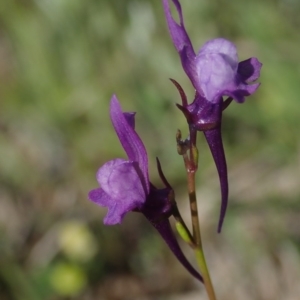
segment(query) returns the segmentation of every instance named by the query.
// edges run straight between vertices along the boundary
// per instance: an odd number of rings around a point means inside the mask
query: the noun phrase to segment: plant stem
[[[196,142],[197,132],[190,127],[190,134],[189,157],[189,163],[185,163],[187,175],[188,187],[188,192],[190,204],[191,214],[193,233],[193,240],[195,244],[194,250],[199,268],[201,273],[203,277],[204,283],[208,296],[210,300],[216,300],[216,298],[214,290],[207,266],[203,249],[201,237],[200,225],[198,212],[196,192],[195,178],[198,166],[198,151],[196,146]]]
[[[216,300],[216,298],[209,272],[206,262],[202,244],[200,228],[200,224],[198,214],[197,202],[195,188],[195,172],[191,173],[187,172],[188,180],[188,188],[192,218],[193,236],[196,246],[194,249],[196,257],[200,272],[203,277],[204,283],[208,296],[210,300]]]
[[[210,300],[216,300],[214,289],[210,277],[206,262],[202,245],[200,226],[197,204],[195,177],[198,167],[198,150],[196,146],[197,132],[191,125],[189,128],[190,134],[189,138],[184,141],[181,140],[181,131],[178,129],[176,136],[178,154],[182,155],[186,169],[188,186],[188,192],[190,204],[193,234],[192,236],[181,216],[175,202],[173,214],[179,225],[177,228],[180,232],[181,237],[190,245],[195,252],[196,258],[204,283],[209,299]]]
[[[202,247],[201,234],[200,229],[200,225],[198,215],[198,211],[196,195],[195,188],[195,173],[192,173],[188,171],[187,174],[188,186],[188,190],[190,205],[192,223],[193,235],[194,240],[197,247]]]

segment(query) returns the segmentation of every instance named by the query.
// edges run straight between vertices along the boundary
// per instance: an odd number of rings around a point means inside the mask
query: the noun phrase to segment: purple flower
[[[117,224],[121,222],[126,213],[132,211],[141,212],[151,223],[161,235],[173,253],[182,264],[193,276],[202,281],[202,277],[190,264],[182,252],[173,233],[169,222],[169,218],[172,214],[175,203],[173,190],[163,175],[160,165],[158,161],[158,171],[166,187],[162,189],[158,189],[149,182],[148,167],[148,159],[145,147],[134,128],[134,119],[135,113],[130,113],[122,112],[119,102],[115,96],[113,96],[110,104],[110,115],[114,128],[123,147],[129,159],[117,158],[106,163],[99,169],[96,176],[100,187],[89,192],[89,199],[101,206],[108,208],[108,212],[104,220],[104,224],[109,225]]]
[[[239,63],[236,48],[234,44],[227,40],[222,38],[213,39],[204,44],[197,54],[195,53],[189,37],[185,29],[184,24],[181,6],[178,0],[172,0],[179,15],[180,23],[177,23],[172,16],[170,11],[169,0],[163,0],[163,4],[168,26],[173,43],[180,57],[183,68],[185,72],[191,81],[196,91],[195,100],[190,104],[188,104],[185,94],[181,87],[176,81],[172,80],[180,92],[182,100],[182,105],[177,105],[184,114],[190,127],[190,131],[203,131],[210,148],[213,157],[219,174],[221,188],[222,200],[218,229],[219,233],[221,230],[226,211],[228,198],[228,188],[227,169],[221,134],[221,128],[222,112],[230,104],[233,99],[239,103],[245,102],[245,97],[254,93],[259,86],[259,83],[248,84],[258,79],[262,65],[257,58],[251,58]],[[223,96],[230,97],[223,101]]]

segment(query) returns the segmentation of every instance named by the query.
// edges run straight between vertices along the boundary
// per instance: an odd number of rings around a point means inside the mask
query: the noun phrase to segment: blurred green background
[[[182,160],[176,153],[175,134],[178,127],[187,134],[185,120],[173,103],[179,102],[179,95],[167,78],[173,78],[180,82],[192,100],[193,90],[181,67],[178,56],[171,42],[164,17],[161,0],[0,0],[0,300],[101,299],[105,300],[132,299],[206,299],[202,286],[193,280],[174,258],[163,242],[141,215],[133,213],[127,216],[121,226],[104,227],[101,220],[107,211],[87,201],[87,191],[98,186],[94,174],[105,161],[125,156],[109,121],[108,106],[111,95],[116,92],[124,110],[137,111],[137,130],[148,148],[152,181],[160,185],[155,168],[155,156],[159,156],[167,177],[175,189],[180,207],[189,224],[189,211],[185,191],[185,177]],[[224,114],[223,132],[230,177],[230,204],[222,235],[216,233],[220,199],[217,174],[204,139],[200,137],[199,204],[204,243],[212,276],[219,299],[242,300],[298,300],[300,292],[300,139],[299,135],[300,121],[300,0],[200,0],[194,1],[182,0],[186,26],[196,50],[208,39],[222,36],[236,42],[241,61],[255,55],[263,64],[259,91],[242,105],[232,103]],[[193,261],[192,253],[182,245],[188,257]]]

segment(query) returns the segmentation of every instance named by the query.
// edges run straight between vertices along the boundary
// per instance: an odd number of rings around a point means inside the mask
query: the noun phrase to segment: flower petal
[[[132,210],[130,207],[125,207],[127,206],[123,204],[125,203],[121,204],[117,201],[113,199],[108,195],[106,194],[102,188],[98,188],[90,191],[88,196],[90,200],[91,200],[95,203],[103,207],[107,207],[108,208],[108,212],[104,219],[103,223],[106,225],[111,225],[120,224],[123,218],[126,213]]]
[[[237,85],[239,86],[231,89],[233,90],[226,90],[222,92],[222,95],[231,97],[237,101],[238,103],[242,103],[245,101],[245,97],[251,95],[257,90],[260,85],[260,83],[256,83],[256,84],[247,85],[249,84],[243,84]]]
[[[258,79],[260,75],[260,72],[262,65],[257,58],[253,57],[239,63],[238,68],[238,73],[240,76],[242,81],[247,82],[252,82]]]
[[[99,183],[104,192],[117,202],[119,206],[123,206],[127,208],[140,208],[146,200],[145,192],[142,184],[141,177],[137,171],[137,162],[130,162],[123,159],[115,159],[104,164],[98,171],[96,176]]]
[[[124,211],[124,207],[120,206],[119,203],[115,202],[114,206],[109,207],[108,212],[103,221],[104,224],[107,225],[114,225],[119,224],[121,223],[123,218],[127,212],[132,211],[129,209],[125,209]]]
[[[110,105],[110,117],[116,132],[121,143],[130,161],[136,161],[142,173],[143,178],[141,178],[144,187],[147,194],[149,193],[149,186],[148,163],[148,159],[146,150],[144,145],[140,138],[133,128],[134,123],[132,119],[133,117],[132,115],[130,116],[123,113],[119,102],[116,96],[114,95],[111,100]]]
[[[224,58],[236,68],[237,66],[238,59],[236,46],[234,44],[227,40],[223,38],[218,38],[207,41],[203,46],[202,46],[198,53],[198,55],[211,54],[222,54],[227,58]]]
[[[209,146],[216,165],[219,176],[220,183],[221,189],[221,194],[222,198],[221,205],[220,215],[218,227],[218,232],[222,232],[221,231],[224,219],[226,212],[228,200],[228,180],[226,160],[223,146],[221,132],[221,127],[205,131],[203,131]]]
[[[238,65],[238,60],[236,48],[232,43],[222,38],[218,38],[205,43],[198,53],[196,60],[197,72],[200,85],[207,100],[213,103],[219,102],[222,95],[223,90],[235,83]]]
[[[135,129],[135,112],[124,112],[123,114],[126,119],[128,123],[131,127],[133,129]]]
[[[181,6],[178,0],[171,0],[174,4],[179,15],[180,20],[180,24],[176,23],[171,13],[169,4],[169,0],[163,0],[163,5],[168,26],[171,37],[174,45],[176,49],[180,56],[183,68],[187,75],[190,79],[195,88],[198,92],[198,93],[202,94],[201,88],[197,77],[197,73],[195,67],[195,61],[196,55],[189,37],[186,31],[184,24]]]
[[[102,188],[98,188],[90,191],[88,195],[89,200],[90,200],[99,205],[103,207],[107,207],[111,206],[114,202],[114,201],[111,197],[106,194]]]

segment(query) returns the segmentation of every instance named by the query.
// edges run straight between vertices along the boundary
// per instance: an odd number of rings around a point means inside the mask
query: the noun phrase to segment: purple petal
[[[260,75],[260,72],[262,65],[263,64],[259,62],[257,58],[253,57],[239,63],[238,68],[238,73],[240,76],[242,81],[247,82],[252,82],[258,79]]]
[[[102,188],[91,190],[88,198],[97,204],[108,208],[108,212],[104,220],[104,224],[108,225],[112,225],[120,223],[127,212],[141,208],[144,204],[146,200],[146,197],[144,189],[142,185],[140,175],[137,173],[136,162],[130,162],[123,159],[115,159],[104,164],[97,172],[97,179]]]
[[[228,200],[228,183],[227,168],[223,145],[222,140],[221,131],[221,127],[205,131],[203,131],[209,146],[217,168],[219,176],[221,189],[221,194],[222,198],[221,205],[220,215],[218,227],[218,232],[221,232],[222,226],[226,212]]]
[[[140,175],[137,173],[136,162],[131,162],[121,159],[115,159],[104,164],[98,171],[96,176],[99,183],[104,192],[108,195],[113,199],[119,203],[119,206],[123,206],[127,208],[139,208],[143,205],[146,200],[146,195],[142,183]]]
[[[107,225],[111,225],[120,224],[123,218],[126,213],[132,210],[130,206],[126,208],[126,203],[121,204],[117,201],[113,199],[108,195],[106,194],[102,188],[98,188],[90,191],[88,196],[90,200],[99,205],[103,207],[107,207],[108,208],[108,212],[105,218],[104,219],[104,224]]]
[[[226,59],[230,62],[235,66],[237,65],[237,61],[238,59],[236,47],[233,43],[223,38],[217,38],[208,41],[202,46],[197,55],[212,54],[222,54],[227,57]]]
[[[122,222],[123,218],[127,212],[132,211],[129,209],[124,210],[124,207],[120,206],[119,203],[115,202],[114,206],[108,208],[108,212],[104,219],[103,223],[106,225],[114,225],[119,224]]]
[[[171,228],[169,220],[167,219],[162,220],[158,221],[152,221],[154,220],[150,218],[146,217],[160,234],[170,249],[181,264],[186,268],[188,272],[200,281],[203,282],[203,278],[202,277],[192,266],[186,258],[181,249],[177,241]]]
[[[236,87],[232,88],[232,90],[226,90],[222,92],[222,95],[231,97],[237,101],[238,103],[242,103],[245,101],[245,97],[251,95],[257,90],[260,85],[260,83],[256,83],[258,84],[250,84],[252,85],[245,84],[241,84]]]
[[[180,20],[180,24],[176,23],[171,13],[169,4],[169,0],[163,0],[163,5],[168,26],[171,37],[174,45],[176,49],[180,56],[183,68],[187,75],[190,79],[195,88],[198,92],[198,93],[202,94],[201,88],[199,84],[195,67],[195,58],[196,56],[192,44],[188,35],[185,28],[183,18],[181,6],[178,0],[171,0],[174,4],[179,15]]]
[[[197,56],[196,61],[198,78],[205,97],[209,101],[215,103],[219,100],[224,90],[235,83],[238,65],[238,60],[236,48],[232,43],[224,39],[218,38],[220,39],[215,39],[208,42],[201,48]]]
[[[126,119],[128,123],[131,127],[133,129],[135,129],[135,112],[124,112],[123,114]]]
[[[110,117],[116,132],[123,147],[130,161],[134,161],[137,162],[142,174],[143,178],[141,178],[144,187],[147,194],[149,193],[149,183],[148,166],[148,162],[147,153],[145,147],[140,138],[131,125],[134,125],[132,120],[132,116],[126,115],[123,114],[120,104],[116,96],[114,95],[111,100],[110,107]]]
[[[90,191],[88,195],[89,200],[90,200],[99,205],[103,207],[108,207],[114,203],[114,201],[111,197],[106,194],[102,188],[98,188]]]

